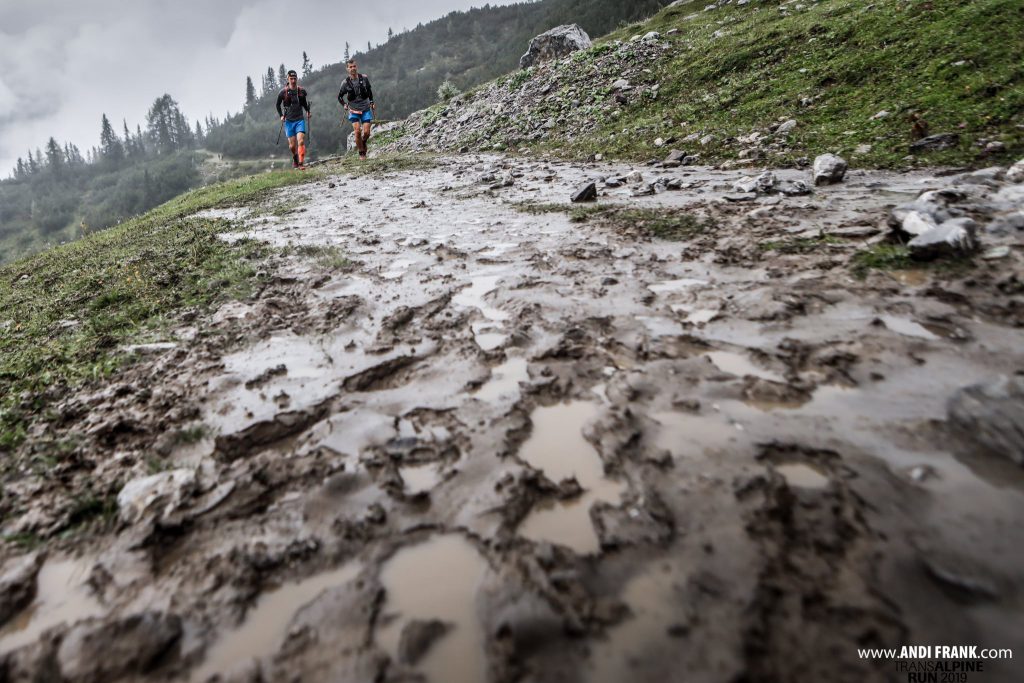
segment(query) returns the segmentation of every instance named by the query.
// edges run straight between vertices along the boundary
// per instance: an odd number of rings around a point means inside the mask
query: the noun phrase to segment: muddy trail
[[[434,168],[357,177],[339,175],[280,193],[266,205],[214,212],[240,227],[225,239],[261,239],[283,249],[262,267],[262,288],[249,299],[183,320],[173,342],[132,349],[143,357],[109,384],[65,398],[34,434],[37,439],[75,436],[75,449],[45,474],[27,465],[4,489],[18,513],[6,534],[36,534],[42,545],[26,555],[9,545],[1,581],[0,679],[15,681],[389,681],[903,681],[893,662],[859,659],[856,648],[928,643],[1012,647],[1024,643],[1024,472],[1009,458],[979,447],[977,432],[948,417],[950,399],[963,387],[1024,371],[1022,254],[1016,247],[979,259],[967,271],[933,266],[852,276],[851,256],[884,238],[890,208],[960,182],[964,211],[980,217],[984,200],[1009,185],[991,175],[859,172],[806,196],[736,192],[745,171],[563,163],[469,155],[441,160]],[[106,530],[79,536],[63,533],[89,504],[105,506]],[[612,177],[592,208],[570,208],[568,198],[584,181]],[[989,661],[982,681],[1019,681],[1019,663]],[[649,236],[667,220],[676,242]],[[806,179],[806,172],[779,170],[780,180]]]

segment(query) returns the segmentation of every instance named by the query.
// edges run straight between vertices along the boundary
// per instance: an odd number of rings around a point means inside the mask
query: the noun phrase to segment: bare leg
[[[362,150],[365,155],[367,152],[367,144],[370,138],[371,134],[371,123],[362,123]]]
[[[306,149],[305,142],[305,133],[299,132],[297,135],[297,145],[299,165],[301,166],[304,165]]]
[[[288,143],[290,151],[292,155],[293,161],[293,165],[297,164],[298,162],[297,143],[296,138],[297,137],[293,136],[288,138]]]
[[[361,126],[359,122],[353,122],[354,138],[357,150],[361,156],[363,153],[363,147],[361,131]]]

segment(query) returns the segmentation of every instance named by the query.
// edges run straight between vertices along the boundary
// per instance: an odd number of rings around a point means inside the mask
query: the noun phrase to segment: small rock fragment
[[[918,153],[932,151],[939,151],[952,148],[959,144],[959,135],[955,133],[943,133],[926,137],[911,144],[909,149],[913,153]]]
[[[597,200],[598,195],[596,185],[594,182],[590,182],[577,190],[570,199],[573,203]]]

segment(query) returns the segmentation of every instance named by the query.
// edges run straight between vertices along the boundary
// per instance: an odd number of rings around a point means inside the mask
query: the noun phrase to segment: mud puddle
[[[325,591],[347,584],[358,576],[362,566],[353,561],[335,570],[316,575],[300,582],[285,585],[262,594],[256,604],[248,611],[242,624],[236,629],[222,635],[215,641],[200,666],[189,678],[190,683],[203,683],[216,674],[223,677],[247,668],[254,661],[270,657],[281,648],[286,638],[292,617]]]
[[[590,554],[599,551],[599,542],[590,517],[590,509],[598,500],[617,505],[625,488],[625,484],[606,478],[600,456],[594,448],[583,436],[583,430],[587,423],[597,416],[600,408],[597,404],[580,401],[571,401],[563,404],[535,409],[530,418],[532,425],[531,435],[519,451],[519,458],[535,468],[543,471],[546,477],[556,484],[566,479],[575,479],[583,490],[582,496],[570,501],[546,501],[534,508],[518,527],[519,534],[532,540],[554,543],[568,547],[581,554]]]
[[[25,645],[35,642],[45,630],[61,624],[71,625],[84,619],[102,614],[105,610],[96,597],[87,582],[94,563],[94,558],[65,559],[50,559],[41,566],[37,577],[36,597],[31,604],[4,626],[0,633],[0,656]]]
[[[400,549],[382,568],[380,578],[387,594],[375,634],[376,643],[395,660],[412,667],[423,675],[429,683],[475,683],[486,679],[486,661],[483,650],[484,641],[476,611],[475,595],[487,565],[476,549],[461,535],[449,534],[431,538],[418,544]],[[420,654],[401,641],[411,638],[410,624],[434,620],[444,623],[445,631]]]

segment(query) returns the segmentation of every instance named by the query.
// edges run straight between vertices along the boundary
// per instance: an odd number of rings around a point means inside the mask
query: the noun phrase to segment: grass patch
[[[339,160],[324,165],[331,172],[335,173],[339,172],[354,176],[373,175],[389,172],[428,170],[437,167],[437,161],[434,155],[426,154],[392,153],[385,153],[370,157],[365,160],[360,160],[356,154],[349,154]]]
[[[344,251],[341,247],[333,246],[303,245],[296,248],[296,253],[301,256],[313,258],[319,266],[331,270],[343,270],[351,267],[351,262]]]
[[[588,204],[582,205],[573,205],[545,203],[522,202],[514,204],[515,208],[522,212],[538,215],[549,213],[566,213],[571,221],[580,223],[594,220],[600,224],[614,227],[635,228],[647,235],[662,239],[679,241],[691,238],[714,229],[715,225],[713,221],[677,210],[662,208],[630,208],[619,205]]]
[[[910,268],[921,264],[916,264],[910,257],[908,249],[903,245],[878,244],[857,253],[853,256],[851,267],[854,275],[862,280],[871,270],[900,270]]]
[[[116,349],[130,339],[159,338],[182,308],[208,307],[217,302],[247,295],[259,262],[270,254],[268,246],[247,239],[230,245],[217,237],[229,227],[226,221],[195,217],[199,210],[259,202],[279,188],[310,181],[324,176],[318,172],[296,173],[290,172],[266,173],[188,192],[124,224],[0,267],[0,451],[12,449],[24,440],[28,425],[60,389],[107,377],[127,360]]]
[[[787,255],[808,253],[820,250],[823,246],[831,244],[839,244],[843,241],[835,236],[825,235],[824,236],[797,238],[788,240],[782,240],[763,242],[757,246],[762,253],[772,251]]]

